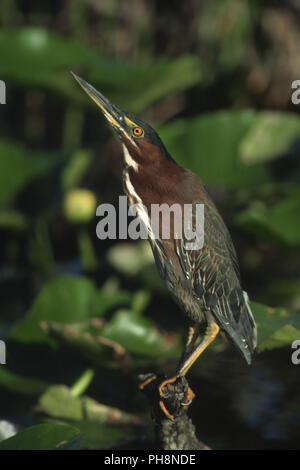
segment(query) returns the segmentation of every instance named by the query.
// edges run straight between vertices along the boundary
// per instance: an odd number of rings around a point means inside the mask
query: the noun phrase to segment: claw
[[[192,399],[196,396],[195,395],[191,388],[189,386],[187,393],[187,397],[185,397],[189,400],[194,400]]]
[[[167,393],[163,392],[163,388],[167,385],[171,383],[174,383],[178,378],[178,376],[174,376],[174,377],[167,379],[162,382],[159,387],[159,393],[161,398],[168,398],[169,395],[167,391]]]
[[[174,416],[168,411],[165,405],[163,400],[160,400],[159,403],[159,405],[161,409],[167,418],[171,420],[174,420]]]
[[[143,390],[148,384],[157,379],[157,377],[154,373],[152,376],[148,377],[145,381],[140,384],[139,385],[140,390]]]
[[[186,397],[187,402],[181,404],[184,406],[189,406],[193,400],[195,396],[194,392],[192,391],[190,387],[189,386]]]
[[[160,396],[159,402],[159,406],[164,415],[169,419],[173,421],[176,418],[169,411],[166,406],[165,402],[172,394],[172,386],[169,388],[168,386],[175,383],[179,376],[175,376],[170,378],[164,379],[158,386],[159,398]],[[151,376],[146,377],[144,381],[139,385],[140,390],[144,390],[150,383],[161,380],[161,379],[154,374],[149,375]],[[195,396],[192,390],[189,387],[186,394],[185,401],[181,404],[185,409],[189,406]],[[155,391],[156,386],[155,383],[153,386]],[[153,392],[149,390],[151,395]]]

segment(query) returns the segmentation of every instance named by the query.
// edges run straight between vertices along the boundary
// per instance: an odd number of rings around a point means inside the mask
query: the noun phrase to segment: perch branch
[[[158,389],[164,377],[158,377],[151,381],[152,374],[138,376],[139,383],[148,383],[142,389],[150,403],[152,418],[154,422],[156,438],[158,442],[158,446],[162,449],[167,450],[209,450],[209,448],[197,439],[195,429],[191,419],[187,415],[187,411],[194,395],[193,395],[185,377],[179,377],[173,384],[167,384],[166,396],[163,400],[163,404],[173,417],[173,419],[169,419],[163,411],[161,405],[162,401]],[[192,397],[187,403],[186,396]],[[146,382],[149,377],[149,383]]]

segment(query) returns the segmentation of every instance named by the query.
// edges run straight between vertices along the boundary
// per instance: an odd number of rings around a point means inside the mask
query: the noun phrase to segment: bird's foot
[[[175,376],[170,378],[164,378],[161,382],[161,377],[158,377],[154,374],[151,374],[144,376],[144,380],[140,383],[139,387],[142,391],[151,383],[151,391],[158,386],[159,398],[159,406],[161,410],[168,419],[174,420],[174,415],[169,410],[169,405],[178,413],[180,407],[186,409],[191,403],[195,395],[183,377],[179,376]]]
[[[145,387],[155,380],[156,380],[159,378],[154,374],[151,373],[144,376],[144,379],[139,385],[140,390],[144,390]]]
[[[166,407],[164,400],[166,400],[175,393],[176,387],[176,383],[181,377],[177,375],[176,376],[163,380],[159,386],[159,393],[161,398],[160,402],[160,406],[165,415],[170,419],[174,420],[174,416],[170,413]],[[186,409],[191,403],[195,396],[195,394],[189,386],[188,387],[184,400],[181,404]]]

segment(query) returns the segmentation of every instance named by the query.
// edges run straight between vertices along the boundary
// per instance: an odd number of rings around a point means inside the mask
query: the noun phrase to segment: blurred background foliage
[[[230,229],[240,260],[244,288],[249,292],[259,332],[259,351],[249,368],[223,337],[211,347],[191,370],[190,382],[198,397],[190,409],[201,439],[214,448],[299,448],[300,415],[299,368],[291,363],[291,341],[300,338],[300,125],[299,108],[291,103],[292,81],[300,78],[300,8],[297,0],[271,1],[216,0],[160,2],[156,0],[64,0],[38,1],[2,0],[0,6],[0,78],[6,83],[6,105],[1,105],[0,158],[0,287],[1,303],[0,338],[7,343],[7,364],[0,366],[0,448],[42,448],[151,449],[154,445],[147,403],[138,391],[136,381],[138,373],[152,371],[171,373],[180,354],[184,332],[182,316],[159,280],[148,243],[97,239],[95,209],[100,202],[117,203],[121,188],[121,149],[97,109],[73,80],[69,72],[75,70],[121,108],[138,114],[157,128],[170,153],[178,163],[195,171],[205,182]]]

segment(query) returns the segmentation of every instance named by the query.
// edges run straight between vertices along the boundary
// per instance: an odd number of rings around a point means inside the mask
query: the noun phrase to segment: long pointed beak
[[[91,85],[76,74],[71,71],[73,76],[83,89],[97,105],[101,110],[106,118],[110,123],[117,131],[121,131],[121,134],[128,136],[128,135],[125,131],[123,123],[124,119],[124,113],[113,104],[104,96]]]

